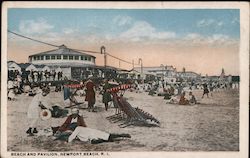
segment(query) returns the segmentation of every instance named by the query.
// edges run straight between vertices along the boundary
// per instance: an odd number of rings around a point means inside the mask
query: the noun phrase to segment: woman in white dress
[[[16,98],[15,99],[15,94],[14,89],[15,91],[15,85],[13,81],[11,80],[9,80],[8,83],[8,100],[15,100]]]
[[[48,105],[45,98],[48,93],[40,89],[38,91],[32,100],[28,108],[27,115],[27,116],[29,123],[29,129],[25,132],[28,134],[33,135],[33,133],[38,133],[37,128],[37,121],[38,121],[40,117],[40,113],[42,109],[51,109]]]

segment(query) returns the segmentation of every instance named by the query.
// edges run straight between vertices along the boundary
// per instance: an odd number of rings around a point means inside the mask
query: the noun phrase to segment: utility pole
[[[104,77],[106,77],[106,73],[107,61],[107,56],[106,51],[104,46],[101,46],[101,54],[104,54]]]
[[[164,79],[164,65],[162,64],[159,66],[162,67],[162,79]]]
[[[143,65],[142,60],[143,59],[139,58],[139,64],[141,64],[141,75],[143,81]]]
[[[105,49],[107,49],[103,46],[101,46],[101,54],[104,54],[104,65],[105,69],[107,65],[107,55]]]
[[[133,68],[132,70],[134,70],[134,60],[132,60],[132,64]]]

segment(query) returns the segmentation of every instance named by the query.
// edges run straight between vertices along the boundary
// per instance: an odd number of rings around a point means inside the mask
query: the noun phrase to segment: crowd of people
[[[67,117],[65,121],[61,126],[55,127],[51,127],[53,131],[53,133],[55,140],[61,140],[69,142],[71,142],[75,139],[77,139],[81,141],[89,141],[93,144],[97,144],[98,143],[114,141],[115,138],[123,137],[127,138],[131,138],[132,137],[128,134],[117,134],[109,133],[95,129],[91,128],[88,128],[83,118],[79,113],[79,108],[75,107],[71,108],[71,114]],[[29,127],[26,132],[29,136],[33,136],[38,133],[38,128],[37,130],[38,123],[39,118],[40,120],[42,110],[45,109],[53,110],[51,106],[46,102],[46,97],[50,92],[44,87],[39,87],[36,93],[28,107],[27,116],[29,123]],[[88,80],[87,84],[93,81],[89,80]],[[87,100],[92,103],[93,103],[93,100]],[[88,105],[93,106],[93,105],[88,104]]]
[[[109,103],[113,101],[112,96],[109,89],[122,83],[119,81],[109,79],[95,80],[91,77],[84,81],[77,81],[77,87],[71,87],[72,82],[68,80],[63,80],[64,82],[60,84],[52,84],[55,79],[55,75],[49,75],[50,79],[46,78],[46,72],[39,72],[43,74],[41,78],[39,74],[35,76],[35,72],[30,72],[29,77],[26,76],[15,71],[13,74],[9,74],[8,87],[8,100],[16,100],[16,95],[25,93],[29,96],[33,97],[27,111],[27,118],[29,122],[29,126],[26,132],[30,137],[38,133],[38,120],[42,117],[48,116],[48,114],[44,115],[40,113],[44,110],[48,110],[44,112],[52,113],[51,117],[67,117],[64,123],[57,127],[52,127],[55,140],[63,140],[71,143],[74,139],[78,139],[82,141],[89,141],[93,144],[112,141],[116,138],[121,137],[131,138],[130,134],[117,134],[109,133],[95,129],[88,128],[82,116],[79,115],[79,108],[82,103],[79,103],[75,96],[86,97],[84,99],[87,103],[87,108],[89,112],[97,112],[95,107],[96,101],[96,95],[101,94],[102,96],[102,102],[106,111],[109,109]],[[134,80],[128,80],[127,83],[132,84],[132,87],[127,90],[137,93],[147,93],[152,96],[163,96],[167,104],[186,105],[190,105],[199,104],[196,97],[193,92],[195,90],[204,90],[201,98],[208,97],[206,98],[213,97],[213,91],[231,88],[237,88],[238,85],[234,83],[220,82],[205,82],[203,83],[187,82],[171,84],[161,80],[156,80],[145,82]],[[52,98],[46,98],[53,88],[55,92],[61,93],[63,90],[63,96],[62,98],[64,105],[56,106],[50,105],[45,101]],[[52,81],[50,82],[38,82],[40,81]],[[71,115],[66,115],[71,111]],[[58,80],[62,79],[58,76]],[[56,74],[60,76],[63,74]]]
[[[62,80],[63,78],[63,72],[61,71],[56,72],[55,70],[47,71],[49,70],[39,71],[32,71],[34,70],[29,71],[25,71],[25,70],[20,72],[17,70],[9,70],[8,73],[8,80],[15,80],[17,78],[22,78],[20,79],[24,82],[34,82],[49,81]]]
[[[213,92],[215,91],[219,91],[229,89],[238,89],[239,87],[239,83],[230,83],[225,81],[203,82],[195,83],[194,81],[192,82],[186,82],[170,84],[163,80],[156,80],[149,82],[145,83],[141,83],[135,82],[136,88],[136,92],[148,92],[148,95],[155,96],[153,95],[163,96],[167,100],[167,104],[170,103],[170,104],[189,105],[199,104],[196,97],[193,92],[195,90],[202,90],[203,92],[201,99],[203,99],[205,95],[207,98],[212,97],[213,97]]]
[[[7,85],[8,89],[8,100],[16,100],[15,95],[29,92],[31,96],[32,94],[33,96],[34,88],[37,87],[43,83],[41,82],[48,81],[58,81],[63,80],[63,72],[61,71],[57,72],[54,70],[50,71],[44,70],[46,71],[24,71],[20,72],[17,70],[9,70],[8,73],[8,81]]]

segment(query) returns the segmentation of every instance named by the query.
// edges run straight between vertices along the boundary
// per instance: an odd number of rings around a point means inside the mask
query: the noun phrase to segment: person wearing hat
[[[69,130],[73,131],[73,130],[78,126],[86,127],[86,125],[82,116],[80,115],[79,114],[79,109],[77,108],[73,108],[71,111],[71,115],[68,116],[66,120],[63,124],[63,125],[59,127],[58,131],[63,132]]]
[[[90,113],[91,108],[93,113],[94,112],[95,96],[95,89],[94,91],[95,85],[91,79],[90,78],[86,81],[85,86],[86,84],[86,94],[85,101],[89,102],[88,103],[88,110]]]
[[[45,100],[46,95],[47,97],[48,92],[44,89],[39,89],[38,91],[32,100],[28,108],[27,115],[29,122],[29,128],[26,132],[27,134],[32,135],[35,133],[38,133],[37,128],[37,121],[38,121],[40,117],[40,113],[42,109],[51,109],[48,105],[48,104]]]
[[[54,136],[57,138],[54,140],[61,140],[69,142],[72,142],[75,138],[79,138],[78,139],[85,142],[90,140],[91,142],[91,144],[95,144],[105,142],[109,142],[114,141],[114,139],[122,137],[129,138],[131,138],[132,137],[128,134],[120,134],[108,133],[104,131],[101,131],[96,129],[88,128],[85,123],[82,116],[79,115],[79,111],[77,108],[73,108],[72,110],[72,114],[69,116],[68,117],[64,123],[54,134]],[[51,128],[55,130],[58,127],[55,127]]]
[[[68,139],[68,138],[75,129],[75,128],[80,127],[86,127],[86,125],[82,116],[80,115],[79,114],[79,109],[75,108],[74,107],[71,111],[71,115],[68,116],[65,122],[61,126],[57,127],[52,127],[53,132],[55,137],[56,137],[56,140],[64,140]]]

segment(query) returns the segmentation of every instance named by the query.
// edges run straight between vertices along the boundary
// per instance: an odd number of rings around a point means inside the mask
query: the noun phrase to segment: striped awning
[[[121,85],[111,88],[106,91],[111,92],[118,92],[120,90],[124,90],[132,88],[132,84],[121,84]]]
[[[64,87],[73,88],[81,88],[85,86],[82,84],[70,84],[68,85],[64,85]]]

